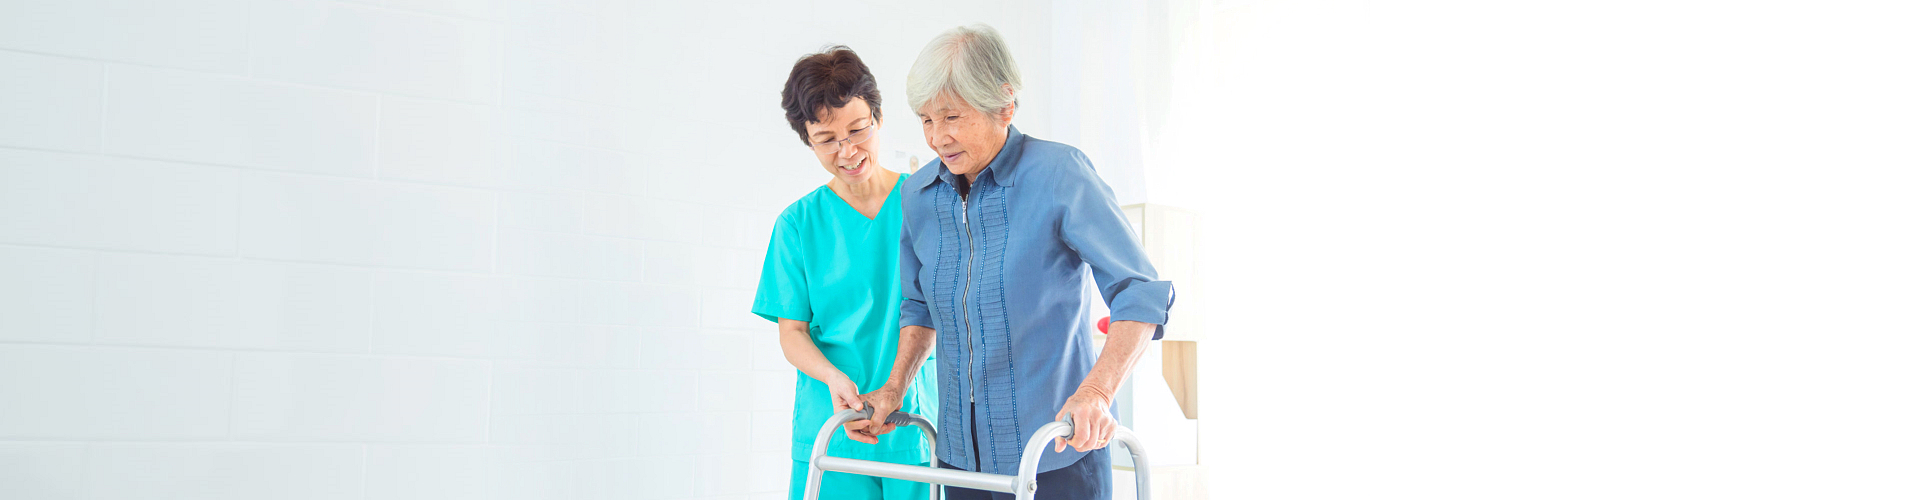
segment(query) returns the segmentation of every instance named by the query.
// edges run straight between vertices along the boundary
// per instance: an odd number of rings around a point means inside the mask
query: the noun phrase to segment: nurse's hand
[[[856,384],[843,374],[831,381],[826,383],[829,391],[835,413],[850,409],[858,411],[864,409]]]
[[[849,438],[866,444],[878,444],[878,436],[891,432],[895,426],[886,422],[886,418],[902,406],[902,392],[890,386],[884,386],[879,389],[861,396],[864,401],[874,407],[873,419],[869,420],[860,420],[847,423],[845,427]]]

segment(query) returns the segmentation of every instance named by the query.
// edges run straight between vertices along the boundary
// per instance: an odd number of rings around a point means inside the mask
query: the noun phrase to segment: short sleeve
[[[777,220],[771,236],[752,309],[753,314],[777,323],[780,318],[811,322],[812,315],[806,279],[801,241],[794,226],[786,216]]]

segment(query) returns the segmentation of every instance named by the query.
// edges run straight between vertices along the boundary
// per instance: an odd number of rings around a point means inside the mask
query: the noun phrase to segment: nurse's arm
[[[809,322],[780,318],[778,323],[780,344],[784,355],[789,362],[803,373],[824,383],[832,395],[834,411],[846,409],[864,409],[860,403],[858,386],[828,360],[811,338],[809,331]]]
[[[879,389],[861,396],[875,408],[873,420],[852,422],[847,425],[847,433],[850,438],[864,443],[877,444],[877,436],[891,432],[895,426],[884,422],[886,417],[901,407],[903,395],[910,386],[934,347],[934,330],[924,326],[908,325],[902,327],[896,357],[887,382]],[[872,425],[879,421],[881,425]]]

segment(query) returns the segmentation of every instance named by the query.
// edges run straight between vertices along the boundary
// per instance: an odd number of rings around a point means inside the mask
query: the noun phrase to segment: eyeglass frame
[[[824,155],[838,154],[847,146],[860,144],[872,139],[877,133],[878,122],[876,121],[867,126],[849,133],[848,137],[837,141],[819,142],[818,143],[809,141],[809,147],[819,154]],[[855,137],[863,133],[869,134],[855,142]],[[821,149],[829,146],[834,147],[830,151]]]

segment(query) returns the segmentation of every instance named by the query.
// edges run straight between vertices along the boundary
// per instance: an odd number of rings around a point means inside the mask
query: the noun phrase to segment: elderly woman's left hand
[[[1077,451],[1083,452],[1104,448],[1115,432],[1118,425],[1109,412],[1111,397],[1098,389],[1083,384],[1065,403],[1054,419],[1057,421],[1068,415],[1072,416],[1074,425],[1071,439],[1055,438],[1056,444],[1055,451],[1060,452],[1070,445]]]

